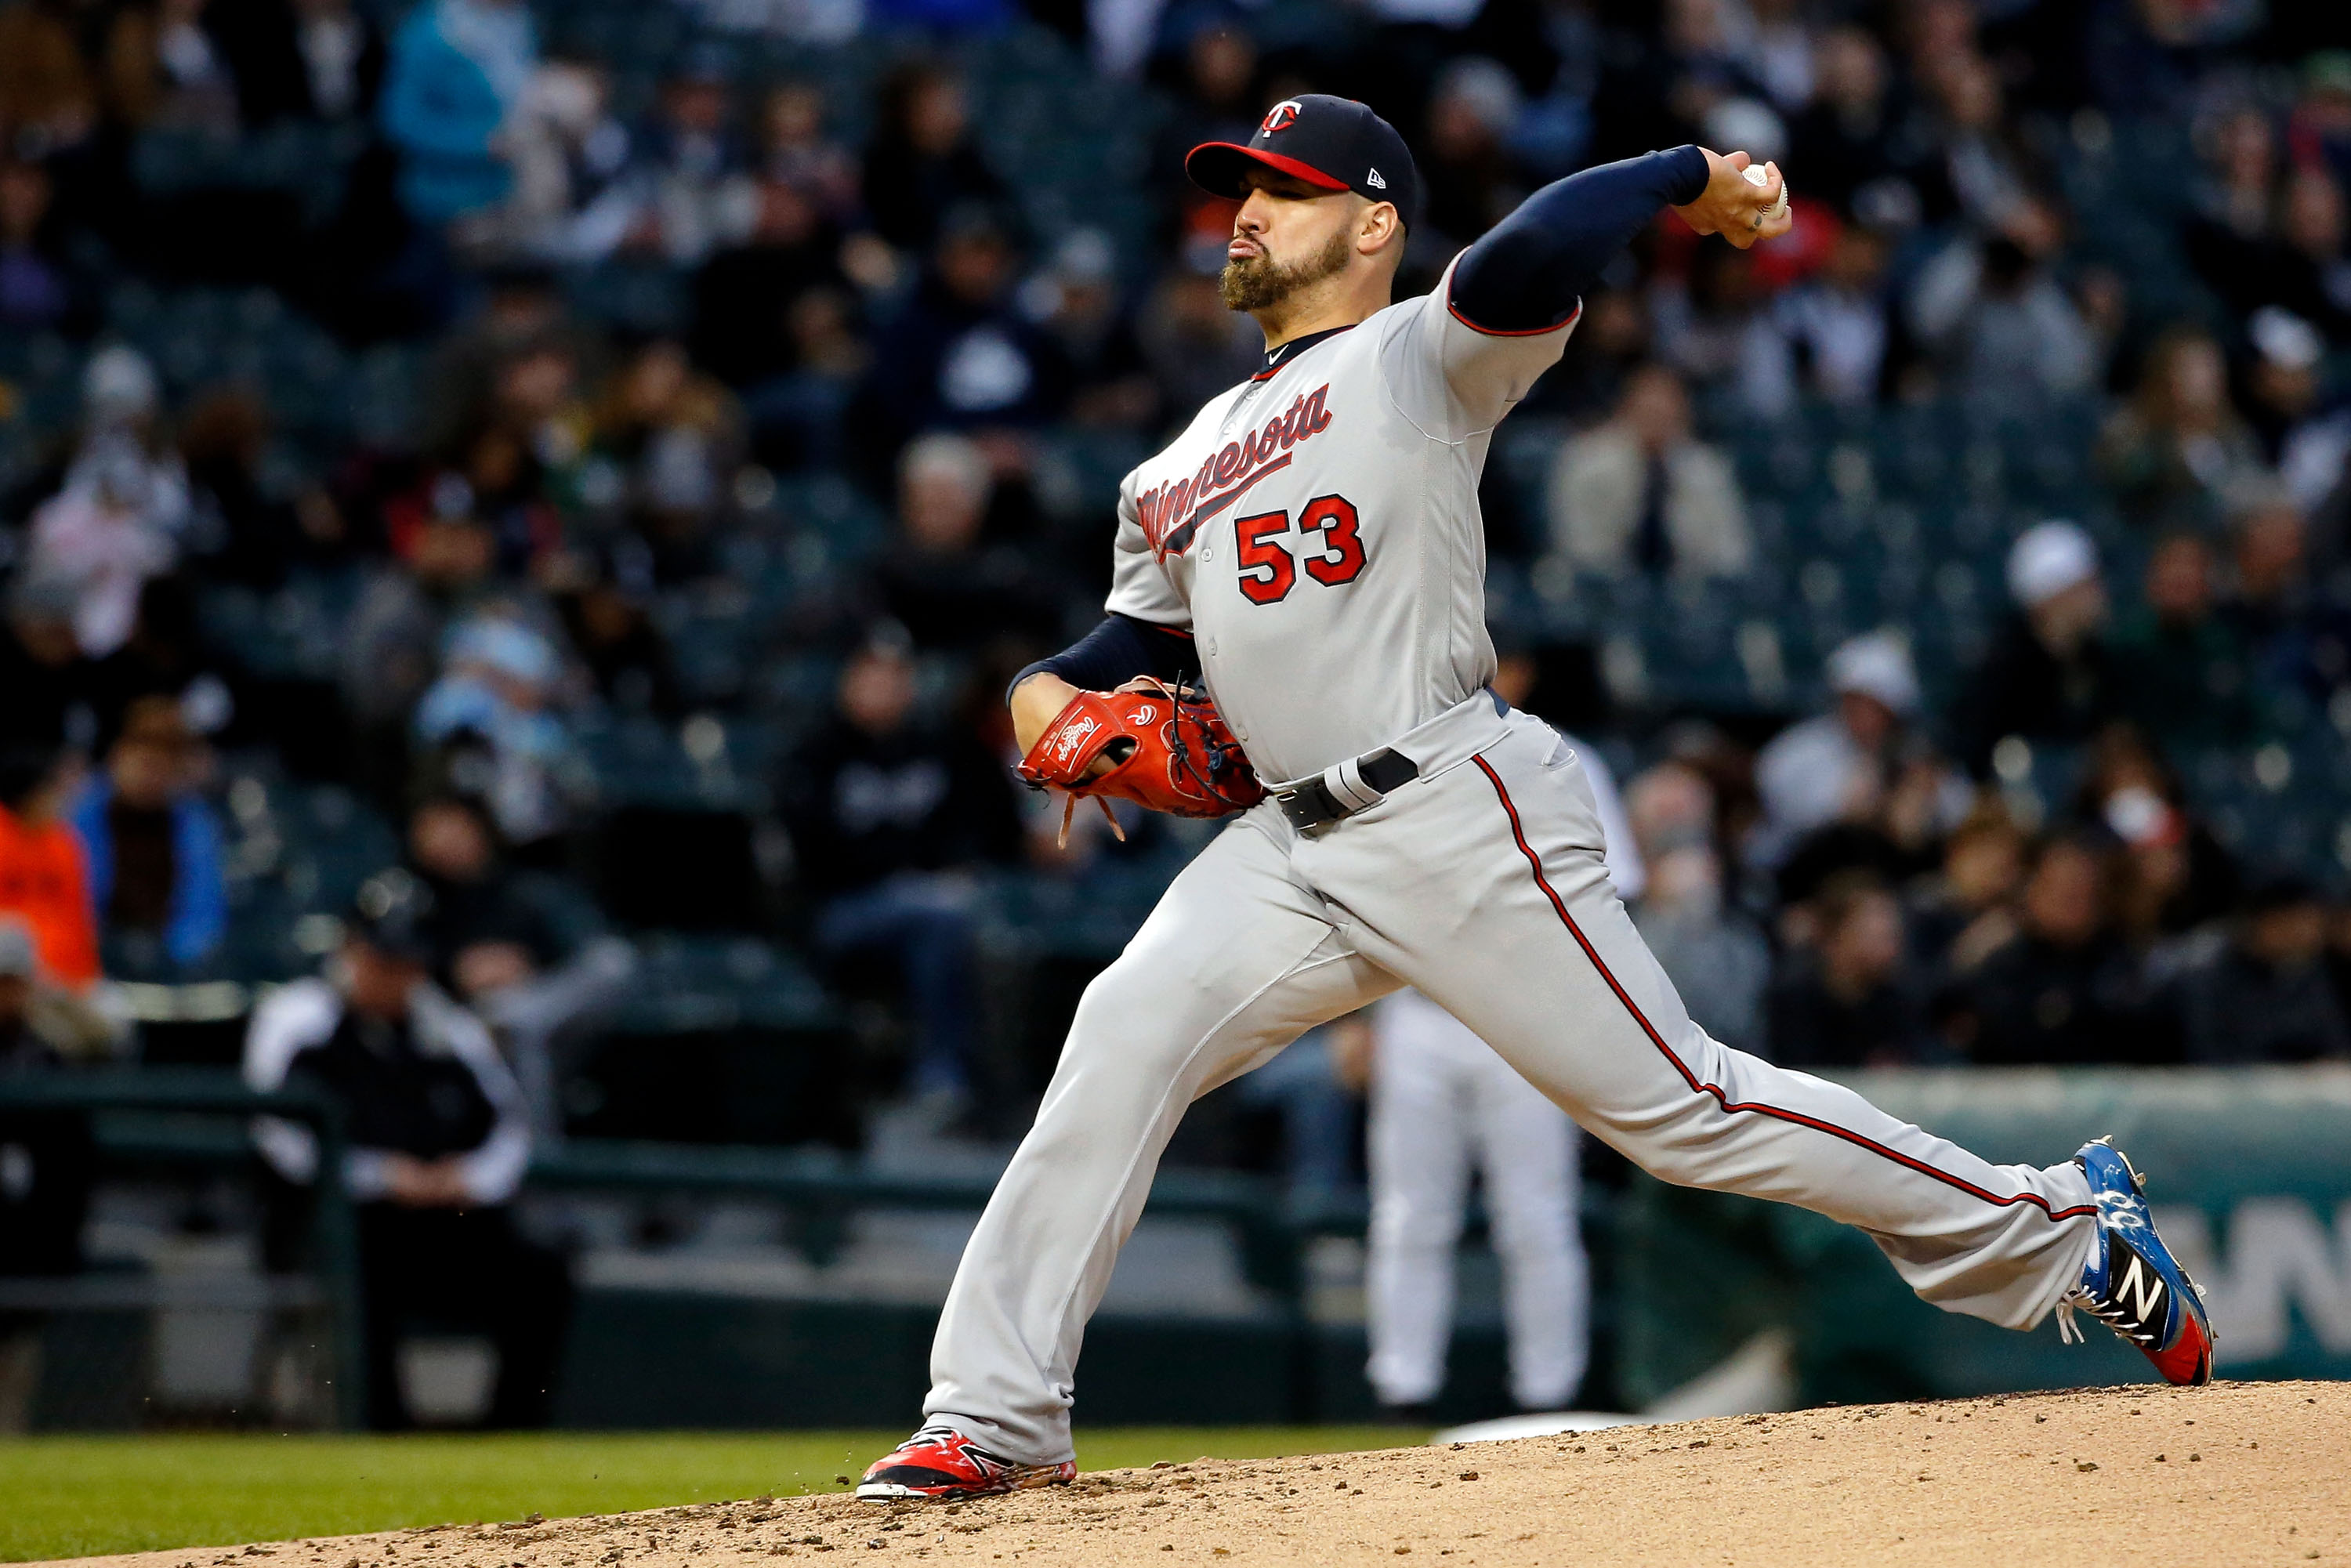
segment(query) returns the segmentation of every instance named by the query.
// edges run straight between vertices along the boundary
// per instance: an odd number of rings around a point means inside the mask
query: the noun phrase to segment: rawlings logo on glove
[[[1214,818],[1246,809],[1264,799],[1265,791],[1238,744],[1211,702],[1193,692],[1144,676],[1112,693],[1081,692],[1069,702],[1038,738],[1016,771],[1030,787],[1064,789],[1071,796],[1061,826],[1064,843],[1077,797],[1095,797],[1117,836],[1124,838],[1104,796],[1125,798],[1152,810],[1189,817]],[[1090,775],[1097,760],[1107,757],[1112,766],[1098,775]]]
[[[1067,769],[1089,739],[1102,727],[1092,716],[1081,716],[1076,721],[1066,725],[1057,723],[1049,732],[1053,760],[1057,768]]]

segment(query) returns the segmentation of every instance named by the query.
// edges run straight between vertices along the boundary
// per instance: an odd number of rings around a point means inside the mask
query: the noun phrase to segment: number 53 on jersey
[[[1336,494],[1314,497],[1298,513],[1296,554],[1282,539],[1292,532],[1291,517],[1282,510],[1237,517],[1235,524],[1238,555],[1242,569],[1237,580],[1241,594],[1259,606],[1281,601],[1296,587],[1300,567],[1318,583],[1332,588],[1353,581],[1367,565],[1356,506]]]

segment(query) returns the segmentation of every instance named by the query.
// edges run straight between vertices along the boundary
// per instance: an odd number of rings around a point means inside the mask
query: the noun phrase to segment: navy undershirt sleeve
[[[1139,675],[1150,675],[1173,683],[1197,670],[1190,633],[1113,612],[1080,642],[1061,653],[1026,666],[1014,678],[1006,695],[1034,673],[1050,672],[1082,690],[1109,691]]]
[[[1709,173],[1704,152],[1693,145],[1582,170],[1535,193],[1465,252],[1454,270],[1449,302],[1457,314],[1475,327],[1501,333],[1535,331],[1564,323],[1602,273],[1664,206],[1687,204],[1704,192]]]

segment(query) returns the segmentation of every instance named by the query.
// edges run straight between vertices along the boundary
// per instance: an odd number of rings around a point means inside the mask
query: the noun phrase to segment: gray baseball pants
[[[1867,1231],[1922,1299],[2009,1327],[2034,1326],[2077,1278],[2092,1240],[2095,1204],[2077,1167],[1997,1166],[1877,1110],[1852,1091],[1723,1047],[1691,1021],[1607,882],[1592,794],[1574,755],[1551,728],[1478,695],[1393,744],[1420,765],[1422,774],[1353,817],[1301,835],[1268,801],[1238,819],[1183,872],[1120,957],[1086,988],[1041,1108],[969,1240],[937,1328],[925,1412],[1008,1459],[1049,1464],[1073,1458],[1070,1415],[1081,1335],[1145,1200],[1161,1155],[1189,1102],[1264,1062],[1303,1031],[1409,984],[1451,1012],[1586,1129],[1663,1181],[1794,1203]]]

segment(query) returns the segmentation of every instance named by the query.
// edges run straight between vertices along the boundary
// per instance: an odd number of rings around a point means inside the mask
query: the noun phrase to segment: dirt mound
[[[263,1568],[253,1558],[276,1557],[278,1568],[717,1568],[736,1560],[852,1551],[927,1560],[1097,1567],[1176,1563],[1365,1564],[1407,1556],[1497,1567],[1580,1563],[1771,1565],[1891,1562],[2079,1564],[2105,1559],[2206,1564],[2351,1561],[2351,1384],[2226,1384],[2198,1391],[2135,1387],[1813,1410],[1497,1443],[1259,1461],[1211,1461],[1084,1475],[1074,1487],[960,1505],[866,1505],[841,1495],[700,1505],[602,1518],[433,1529],[243,1548],[214,1548],[82,1561],[82,1568]]]

